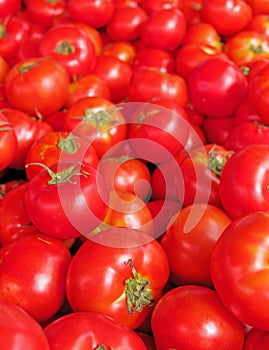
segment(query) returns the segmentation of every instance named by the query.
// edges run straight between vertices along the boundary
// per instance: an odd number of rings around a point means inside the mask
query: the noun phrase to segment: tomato
[[[224,45],[223,51],[235,64],[239,66],[258,60],[265,59],[269,59],[269,45],[268,41],[264,35],[254,31],[246,30],[238,33],[229,38]]]
[[[188,86],[189,98],[195,109],[199,112],[210,117],[227,117],[233,115],[233,114],[240,103],[246,96],[248,91],[248,86],[246,78],[240,68],[231,61],[218,58],[210,58],[201,62],[191,70],[188,79]]]
[[[113,0],[98,0],[100,1],[92,0],[67,0],[67,10],[70,16],[70,18],[76,22],[82,22],[94,27],[95,28],[100,28],[107,25],[112,16],[114,12],[115,6]]]
[[[31,146],[38,138],[47,133],[52,131],[51,126],[44,121],[38,121],[18,109],[11,108],[2,109],[2,112],[11,124],[13,127],[17,140],[17,147],[15,156],[10,164],[11,168],[20,170],[24,170],[25,163],[25,159],[28,151]]]
[[[143,8],[139,6],[134,7],[125,7],[117,8],[114,12],[113,16],[109,21],[106,26],[106,30],[108,34],[112,41],[131,41],[140,38],[141,34],[141,30],[143,25],[148,18],[147,14]]]
[[[187,30],[187,24],[184,16],[182,12],[178,9],[164,9],[152,14],[145,22],[142,27],[141,34],[141,38],[145,46],[157,48],[169,51],[171,51],[179,47],[182,42]]]
[[[163,99],[167,99],[177,103],[182,107],[186,107],[188,100],[188,93],[187,84],[185,80],[180,76],[176,74],[172,74],[160,71],[158,68],[152,67],[141,67],[134,70],[130,82],[128,90],[128,98],[130,102],[151,102],[153,98],[159,97]]]
[[[66,9],[66,1],[64,0],[57,0],[52,2],[50,1],[42,0],[44,1],[34,0],[27,0],[26,4],[26,8],[25,10],[28,17],[31,21],[47,28],[53,25],[53,21],[55,17],[60,15],[63,14]]]
[[[181,1],[182,0],[140,0],[140,6],[150,15],[152,15],[154,13],[164,9],[171,9],[176,8],[180,5]]]
[[[221,235],[214,248],[211,257],[211,273],[214,286],[225,307],[240,320],[247,325],[256,328],[267,331],[269,330],[269,323],[268,314],[263,312],[267,307],[269,301],[267,292],[268,288],[267,276],[268,272],[267,266],[268,252],[267,254],[269,217],[268,212],[257,211],[234,220]]]
[[[95,66],[93,72],[95,74],[105,81],[108,86],[110,90],[111,97],[111,101],[115,103],[119,103],[123,101],[127,97],[129,84],[132,76],[132,69],[130,65],[126,62],[122,61],[122,60],[115,56],[108,55],[102,54],[97,57],[96,65]]]
[[[16,239],[28,235],[38,232],[37,228],[32,224],[25,208],[24,199],[25,192],[28,185],[28,183],[23,183],[9,191],[4,197],[1,202],[0,211],[0,241],[2,246],[5,246]]]
[[[160,244],[142,231],[125,228],[112,228],[100,232],[82,245],[74,256],[68,270],[66,285],[67,298],[74,312],[83,311],[100,312],[113,318],[130,328],[137,328],[144,321],[151,310],[151,306],[161,297],[163,289],[168,279],[169,271],[167,257]]]
[[[0,22],[0,30],[1,28],[0,37],[0,54],[5,60],[12,62],[20,45],[30,36],[30,31],[29,24],[24,20],[19,17],[15,16],[11,16],[3,19]]]
[[[176,103],[167,99],[158,98],[152,103],[138,104],[131,118],[128,137],[131,147],[137,156],[153,163],[162,163],[171,160],[171,156],[177,156],[181,151],[183,149],[189,134],[188,116],[182,107]]]
[[[0,184],[0,205],[1,207],[1,202],[7,193],[21,184],[25,182],[25,180],[23,179],[14,179],[10,180],[7,180],[9,181]]]
[[[5,169],[11,164],[14,159],[16,155],[18,143],[16,135],[14,128],[11,123],[5,115],[1,112],[0,113],[0,170],[4,170]]]
[[[32,350],[39,349],[48,350],[50,349],[48,341],[46,336],[43,330],[39,324],[25,311],[19,306],[14,303],[0,301],[0,326],[1,330],[0,337],[1,346],[6,349],[14,349],[21,350],[25,349]]]
[[[92,72],[96,62],[96,54],[95,49],[91,40],[80,28],[70,23],[54,25],[46,31],[38,46],[41,56],[49,56],[59,62],[66,69],[69,74],[71,82],[76,78]]]
[[[246,1],[251,7],[255,15],[256,14],[261,14],[259,13],[268,14],[269,12],[269,5],[267,1],[261,0],[246,0]]]
[[[126,139],[127,135],[127,127],[125,119],[120,106],[115,105],[114,103],[107,99],[93,96],[80,99],[73,104],[67,111],[64,117],[63,125],[62,129],[65,131],[71,132],[87,140],[89,144],[93,146],[96,151],[99,158],[103,157],[105,153],[117,147],[118,144]]]
[[[65,284],[66,274],[71,258],[69,251],[65,244],[59,240],[51,238],[41,234],[32,234],[15,240],[4,247],[0,250],[1,261],[0,266],[0,300],[13,303],[21,307],[33,317],[36,321],[41,322],[47,320],[57,312],[63,304],[65,295]]]
[[[85,162],[97,168],[99,160],[95,150],[91,145],[86,144],[85,140],[78,137],[67,132],[59,132],[55,131],[46,134],[39,138],[32,146],[27,153],[25,161],[28,165],[25,170],[28,181],[29,180],[44,169],[40,165],[41,163],[49,167],[60,161],[79,161]],[[38,163],[39,165],[31,164],[32,163]]]
[[[161,240],[161,244],[167,254],[170,268],[170,279],[173,284],[177,286],[191,284],[200,285],[208,287],[212,287],[213,285],[210,273],[210,259],[211,253],[216,242],[224,230],[232,221],[226,213],[221,208],[210,205],[206,203],[196,203],[183,208],[173,219],[172,223],[164,234]]]
[[[220,35],[226,36],[233,35],[245,29],[252,17],[252,9],[250,5],[246,2],[241,0],[204,0],[202,4],[201,15],[202,21],[203,21],[212,25]],[[225,16],[225,20],[220,20],[221,16]]]
[[[230,216],[234,219],[248,214],[252,212],[261,211],[268,211],[269,195],[267,187],[269,173],[267,170],[269,166],[269,144],[254,144],[252,145],[248,145],[236,152],[234,154],[226,163],[221,174],[219,188],[220,199],[223,207]]]
[[[51,350],[62,348],[82,350],[86,348],[91,349],[109,349],[126,350],[127,348],[130,350],[146,350],[146,347],[144,346],[142,341],[135,332],[115,320],[100,313],[86,312],[73,312],[73,313],[63,316],[45,327],[44,331],[48,339]],[[68,337],[66,337],[66,329],[69,329]]]
[[[268,109],[269,98],[268,96],[269,92],[267,83],[268,81],[269,67],[269,63],[266,63],[262,68],[258,70],[256,74],[254,76],[249,85],[248,95],[250,101],[261,117],[263,122],[266,124],[269,124]]]
[[[258,14],[253,16],[247,27],[248,30],[254,31],[262,34],[269,38],[269,22],[268,15],[264,14]]]
[[[253,328],[246,334],[244,349],[245,350],[254,350],[256,349],[265,350],[268,348],[269,344],[269,332],[260,330]]]
[[[45,169],[32,178],[30,181],[25,194],[25,201],[26,209],[31,220],[38,229],[43,233],[56,238],[65,239],[80,237],[82,234],[86,234],[95,228],[105,216],[107,210],[108,194],[104,181],[102,177],[95,168],[87,163],[73,162],[65,160],[55,164],[49,168],[41,164]]]
[[[182,0],[179,6],[180,9],[183,13],[187,22],[187,25],[189,29],[192,25],[195,25],[202,22],[201,16],[201,12],[203,0]]]
[[[151,321],[155,343],[158,350],[176,349],[193,350],[212,350],[243,349],[244,337],[244,326],[232,314],[228,312],[215,291],[206,287],[193,285],[187,285],[174,288],[163,295],[154,308]]]
[[[109,56],[114,56],[123,61],[131,65],[132,65],[133,62],[136,55],[136,49],[135,45],[131,42],[127,41],[120,41],[116,42],[112,42],[105,45],[103,49],[103,54]]]
[[[131,158],[125,155],[115,157],[104,157],[99,164],[98,171],[103,175],[108,187],[110,190],[121,191],[129,192],[135,194],[142,199],[145,200],[149,197],[150,193],[150,187],[151,175],[149,170],[146,164],[142,160],[135,158]]]
[[[0,84],[4,83],[4,80],[7,73],[9,69],[9,65],[7,61],[8,60],[5,60],[1,55],[0,58]]]
[[[6,18],[10,16],[11,17],[14,15],[18,14],[19,12],[22,8],[22,4],[21,0],[2,0],[0,4],[0,18]]]
[[[142,67],[150,67],[159,69],[161,72],[174,74],[175,70],[175,60],[173,55],[169,52],[161,49],[148,47],[144,47],[144,48],[139,49],[136,55],[132,64],[132,68],[135,69]]]
[[[69,91],[69,78],[66,69],[54,59],[47,57],[39,58],[27,60],[16,64],[9,69],[5,79],[5,90],[6,98],[13,108],[19,109],[24,112],[34,115],[40,114],[44,117],[53,113],[63,107],[67,99]]]
[[[202,125],[202,129],[204,132],[206,137],[207,143],[215,143],[226,148],[230,150],[235,150],[229,146],[225,143],[227,139],[233,131],[235,122],[235,118],[232,116],[233,117],[217,118],[205,118],[205,119]]]

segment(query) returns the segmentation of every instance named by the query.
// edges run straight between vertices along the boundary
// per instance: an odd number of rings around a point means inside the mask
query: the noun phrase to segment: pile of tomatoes
[[[269,211],[269,1],[256,0],[1,0],[0,8],[0,345],[5,350],[113,350],[264,350],[269,348]]]

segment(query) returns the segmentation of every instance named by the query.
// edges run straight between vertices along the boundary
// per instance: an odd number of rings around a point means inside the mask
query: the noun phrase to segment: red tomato
[[[85,140],[78,137],[67,132],[58,132],[56,131],[45,134],[36,141],[29,150],[26,156],[25,164],[29,165],[25,168],[27,179],[29,180],[44,169],[39,164],[43,164],[49,167],[60,161],[86,162],[96,168],[97,168],[99,161],[97,154],[93,146],[86,144]],[[30,163],[38,163],[38,165],[32,164]]]
[[[8,60],[5,60],[1,55],[0,58],[0,84],[4,83],[4,80],[7,73],[9,69],[9,65],[7,61]]]
[[[213,250],[211,257],[211,273],[214,286],[225,307],[232,313],[242,322],[252,327],[267,331],[269,330],[269,321],[268,314],[263,311],[267,309],[269,301],[267,290],[268,290],[268,269],[267,265],[268,257],[268,234],[269,216],[268,212],[260,212],[256,211],[235,220],[226,228],[217,242]]]
[[[139,49],[136,55],[132,64],[132,68],[135,69],[142,67],[150,67],[158,69],[162,72],[165,73],[169,73],[173,74],[175,71],[175,60],[173,55],[169,52],[161,49],[148,47],[144,47],[144,48]]]
[[[107,24],[106,29],[107,32],[112,41],[131,41],[140,38],[141,33],[141,29],[143,25],[148,18],[147,14],[142,7],[138,6],[134,7],[125,7],[117,8],[112,17]]]
[[[70,265],[67,276],[66,285],[66,291],[68,300],[71,306],[74,311],[83,311],[100,312],[109,316],[122,323],[130,328],[137,328],[147,317],[151,311],[151,306],[161,297],[163,289],[168,279],[169,271],[167,257],[163,249],[159,243],[151,237],[138,230],[134,230],[123,228],[112,228],[101,232],[94,236],[83,244],[74,256]],[[98,283],[95,282],[97,277]]]
[[[136,332],[137,335],[141,338],[145,345],[147,350],[156,350],[156,347],[154,342],[154,338],[149,334],[142,332]]]
[[[29,216],[34,225],[43,233],[49,236],[64,239],[75,238],[88,233],[96,227],[101,222],[105,215],[107,210],[108,195],[106,186],[101,176],[94,167],[86,163],[81,164],[64,161],[53,165],[50,169],[44,165],[45,169],[32,178],[29,183],[25,195],[25,205]]]
[[[257,350],[255,349],[263,350],[267,350],[269,345],[269,333],[268,331],[264,331],[253,328],[246,334],[244,349],[245,350]]]
[[[93,73],[95,74],[105,81],[110,90],[111,98],[112,102],[116,103],[120,103],[127,97],[129,84],[132,74],[132,68],[128,63],[123,61],[117,57],[103,54],[98,56],[95,67]]]
[[[182,107],[186,107],[188,100],[188,94],[187,85],[184,79],[180,76],[176,74],[171,74],[160,71],[158,68],[152,67],[142,67],[135,69],[131,78],[128,90],[128,98],[130,102],[150,102],[157,97],[170,100],[178,104]]]
[[[107,25],[112,16],[114,12],[115,6],[113,0],[98,0],[100,1],[92,0],[67,0],[67,10],[70,16],[70,18],[76,22],[82,22],[94,27],[95,28],[100,28]]]
[[[24,197],[25,193],[28,183],[26,182],[14,188],[7,193],[4,197],[1,202],[0,211],[0,242],[2,246],[5,246],[16,239],[28,235],[35,233],[39,233],[37,229],[31,222],[25,207],[24,201]]]
[[[0,289],[1,301],[11,302],[21,307],[33,317],[38,322],[46,321],[58,311],[62,305],[65,297],[65,282],[67,269],[71,260],[71,257],[68,249],[62,241],[51,238],[41,234],[32,234],[15,240],[4,247],[0,250],[1,261],[0,266]]]
[[[113,42],[108,44],[104,46],[103,50],[103,54],[109,56],[114,56],[123,61],[131,65],[132,65],[134,59],[136,55],[136,50],[135,46],[132,42],[126,41],[119,41],[117,42]]]
[[[65,131],[71,132],[88,141],[88,144],[93,146],[96,151],[99,158],[103,157],[105,153],[116,148],[118,144],[126,139],[127,133],[127,127],[123,113],[121,111],[121,107],[118,108],[113,102],[104,98],[96,97],[87,97],[78,100],[68,109],[64,117],[64,120],[62,128]]]
[[[161,49],[171,51],[179,47],[182,42],[187,31],[187,25],[186,20],[182,12],[178,9],[171,8],[173,9],[164,9],[154,13],[146,20],[142,27],[141,34],[141,38],[143,43],[148,47],[152,47]]]
[[[57,111],[64,106],[68,96],[69,90],[69,78],[66,69],[59,63],[55,60],[48,57],[40,58],[23,61],[11,67],[6,76],[5,81],[5,92],[7,100],[13,107],[34,115],[41,114],[43,117],[49,115]]]
[[[242,0],[204,0],[202,4],[201,15],[202,21],[211,24],[216,30],[219,34],[224,36],[233,35],[243,30],[247,26],[250,21],[252,17],[252,9],[248,3]],[[225,16],[225,20],[221,20],[219,19]]]
[[[210,58],[201,62],[191,70],[188,80],[188,89],[190,100],[194,107],[199,112],[210,117],[228,117],[232,115],[240,103],[247,95],[248,87],[246,78],[241,70],[231,61],[218,58]]]
[[[268,15],[266,14],[258,14],[253,16],[247,27],[248,30],[254,31],[260,33],[264,35],[269,39],[269,22]]]
[[[215,143],[219,145],[224,147],[229,150],[233,150],[233,148],[231,148],[225,143],[227,139],[231,133],[234,127],[235,122],[235,118],[232,116],[233,117],[217,118],[205,118],[205,119],[202,125],[202,129],[204,132],[206,137],[207,143],[211,143],[211,144]]]
[[[21,0],[2,0],[0,3],[0,17],[1,19],[9,17],[11,17],[14,15],[18,14],[19,12],[22,8],[22,4]]]
[[[246,1],[251,7],[254,13],[255,14],[259,14],[261,13],[265,14],[269,14],[269,3],[267,1],[261,0],[246,0]]]
[[[234,219],[256,211],[268,211],[269,207],[269,193],[267,187],[269,179],[269,174],[268,170],[269,166],[269,144],[252,144],[254,145],[249,145],[234,153],[234,154],[226,163],[221,174],[219,188],[219,193],[222,205],[228,214]]]
[[[44,330],[49,342],[51,350],[62,349],[71,349],[82,350],[87,348],[90,349],[100,349],[135,350],[146,350],[146,348],[142,341],[135,332],[115,320],[100,313],[86,312],[75,312],[63,316],[49,324]],[[67,338],[66,336],[66,330],[69,330]]]
[[[229,313],[220,300],[217,293],[213,290],[202,286],[188,285],[178,287],[171,290],[164,294],[162,298],[158,301],[153,311],[151,322],[155,342],[158,350],[177,349],[194,350],[225,350],[230,347],[232,349],[243,349],[244,337],[244,326],[233,315]]]
[[[154,13],[164,9],[169,9],[178,8],[181,2],[181,0],[140,0],[140,6],[150,15],[152,15]]]
[[[190,284],[200,285],[208,287],[212,287],[213,285],[210,273],[210,261],[211,253],[216,242],[224,230],[232,221],[222,209],[205,203],[195,203],[184,208],[173,218],[173,221],[164,234],[161,240],[161,244],[167,254],[170,268],[170,281],[176,286]]]
[[[14,349],[21,350],[25,349],[32,350],[40,349],[45,350],[51,350],[46,336],[43,330],[39,324],[25,311],[19,306],[14,303],[10,303],[2,301],[0,301],[0,329],[1,327],[0,340],[1,346],[5,349]]]
[[[4,170],[5,169],[11,164],[14,159],[16,155],[18,144],[17,137],[13,126],[6,116],[1,112],[0,113],[0,170]]]
[[[41,55],[45,57],[48,56],[57,61],[65,68],[69,74],[71,82],[76,78],[92,72],[96,63],[96,54],[95,49],[91,40],[86,34],[85,32],[78,27],[70,23],[53,25],[49,30],[48,29],[45,33],[39,44],[39,51]]]

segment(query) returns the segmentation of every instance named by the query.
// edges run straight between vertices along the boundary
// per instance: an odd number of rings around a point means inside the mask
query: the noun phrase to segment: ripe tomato
[[[163,9],[159,11],[152,14],[145,22],[142,27],[141,32],[141,38],[143,43],[148,47],[152,47],[161,49],[169,51],[172,51],[179,47],[181,44],[187,31],[187,23],[185,18],[182,12],[178,9],[173,8],[171,9]]]
[[[247,26],[250,21],[252,17],[252,9],[250,5],[246,2],[241,0],[204,0],[202,4],[201,15],[202,21],[211,24],[215,28],[219,35],[226,36],[233,35],[243,30]],[[220,20],[221,16],[225,16],[225,20]]]
[[[86,163],[81,164],[69,161],[58,162],[50,168],[43,166],[45,169],[32,178],[29,183],[25,195],[25,205],[29,216],[34,225],[43,233],[49,236],[64,239],[75,238],[88,233],[96,227],[101,222],[105,215],[107,210],[108,195],[106,186],[101,176],[94,167]]]
[[[44,117],[57,111],[64,106],[69,92],[69,78],[66,69],[59,63],[55,60],[48,57],[36,58],[24,61],[16,64],[11,67],[8,72],[5,79],[5,94],[8,101],[12,107],[34,115],[40,114]]]
[[[190,100],[194,107],[199,112],[210,117],[227,117],[232,115],[242,100],[247,96],[248,86],[246,78],[240,68],[233,63],[232,61],[219,58],[210,58],[201,62],[191,70],[188,80],[188,89]]]
[[[39,44],[38,48],[41,56],[46,57],[48,56],[57,61],[67,70],[71,81],[79,77],[92,72],[96,63],[96,54],[94,46],[91,40],[82,29],[70,23],[51,26],[45,33]]]
[[[66,281],[66,291],[68,300],[73,311],[84,311],[99,312],[109,316],[131,328],[136,328],[143,323],[151,311],[151,306],[161,297],[163,289],[168,279],[169,271],[167,257],[162,247],[156,240],[140,231],[124,228],[111,228],[97,234],[82,244],[70,263]]]
[[[96,151],[98,156],[101,159],[109,150],[116,148],[118,144],[126,139],[127,135],[127,127],[123,113],[121,111],[121,107],[116,105],[112,102],[104,98],[92,96],[94,97],[86,97],[78,100],[72,104],[65,114],[62,129],[65,131],[71,132],[88,141],[88,144],[93,146]]]
[[[226,308],[242,322],[248,326],[267,331],[269,330],[269,319],[268,315],[264,310],[268,308],[269,300],[267,291],[268,289],[268,238],[269,216],[268,212],[257,211],[235,220],[226,228],[216,243],[211,256],[211,273],[214,286],[219,296]]]
[[[215,291],[206,287],[193,285],[187,285],[174,288],[163,295],[154,308],[151,321],[154,338],[158,350],[176,349],[193,350],[212,350],[243,349],[244,337],[244,327],[224,306]]]
[[[4,80],[7,73],[9,69],[9,65],[7,61],[8,60],[5,60],[1,55],[0,58],[0,84],[4,83]]]
[[[22,8],[22,4],[21,0],[2,0],[0,4],[0,17],[1,19],[5,18],[18,14],[19,12]]]
[[[247,332],[245,340],[244,350],[257,350],[255,349],[263,350],[267,350],[269,345],[269,333],[268,331],[264,331],[253,328],[251,330]]]
[[[0,242],[2,246],[5,246],[14,240],[27,235],[35,233],[38,233],[38,230],[31,222],[25,207],[24,199],[25,191],[29,183],[25,182],[9,191],[4,197],[1,202],[0,211]]]
[[[136,50],[135,46],[132,42],[126,41],[120,41],[116,42],[113,42],[108,44],[104,46],[103,50],[103,54],[106,55],[110,56],[114,56],[123,61],[131,65],[132,65],[134,59],[136,55]]]
[[[253,11],[254,15],[257,14],[263,13],[264,14],[268,14],[269,12],[269,3],[267,1],[261,0],[246,0],[246,1],[251,7]]]
[[[162,72],[165,73],[171,73],[171,74],[175,72],[175,60],[173,55],[169,52],[161,49],[148,47],[144,47],[144,48],[139,49],[136,55],[132,64],[132,66],[133,70],[142,67],[150,67],[158,69]]]
[[[202,129],[206,137],[206,139],[207,143],[211,143],[211,144],[215,143],[226,148],[230,150],[235,150],[224,143],[230,135],[234,127],[235,121],[234,115],[230,117],[220,118],[205,118],[202,125]]]
[[[248,145],[236,152],[234,154],[226,163],[221,173],[219,187],[219,193],[222,205],[230,217],[234,219],[256,211],[268,211],[269,207],[269,194],[267,186],[269,179],[269,174],[268,170],[269,166],[269,144],[254,144],[252,145]]]
[[[200,285],[208,287],[213,287],[210,271],[210,259],[211,253],[216,242],[224,230],[232,221],[226,213],[220,208],[204,203],[195,203],[184,208],[177,214],[172,223],[164,234],[161,240],[161,244],[167,254],[170,268],[170,280],[175,285],[191,284]]]
[[[258,14],[253,16],[247,27],[247,30],[255,31],[264,35],[268,38],[269,38],[269,22],[268,15],[264,14]]]
[[[16,155],[18,143],[15,131],[13,126],[2,112],[0,112],[0,171],[6,169],[12,162]]]
[[[4,247],[0,249],[0,300],[13,303],[21,307],[33,317],[36,321],[41,322],[46,321],[58,311],[64,302],[65,294],[65,282],[67,269],[71,260],[70,253],[64,242],[46,236],[41,234],[32,234],[15,240]]]
[[[3,349],[14,349],[21,350],[25,349],[32,350],[40,349],[45,350],[51,350],[46,336],[43,330],[39,324],[25,311],[19,306],[14,303],[0,301],[0,326],[1,330],[0,335],[0,342]]]
[[[97,349],[138,350],[146,350],[146,348],[142,341],[135,332],[115,320],[100,313],[86,312],[74,312],[70,314],[65,315],[54,321],[44,328],[44,332],[48,339],[51,350],[62,349],[71,349],[82,350],[87,348],[90,349]],[[66,330],[69,330],[67,338],[66,336]]]
[[[28,181],[35,175],[44,169],[39,165],[41,163],[49,167],[60,161],[86,162],[96,168],[98,167],[99,160],[95,150],[91,145],[86,144],[86,141],[68,132],[60,132],[55,131],[46,134],[39,138],[32,146],[27,153],[25,160],[25,164],[28,164],[25,170]],[[30,163],[38,163],[38,165],[32,164]]]

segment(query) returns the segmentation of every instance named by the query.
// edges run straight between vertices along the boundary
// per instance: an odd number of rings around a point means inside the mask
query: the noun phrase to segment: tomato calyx
[[[19,68],[19,72],[22,74],[26,73],[26,72],[34,67],[39,63],[37,62],[31,62],[33,63],[28,63],[24,65],[23,65]]]
[[[129,264],[133,275],[134,276],[125,280],[127,304],[127,309],[129,314],[133,314],[136,312],[141,312],[144,306],[151,306],[155,301],[153,297],[148,290],[150,285],[149,281],[140,277],[135,269],[133,264],[132,259],[129,259],[127,264]]]
[[[72,184],[76,184],[76,181],[72,181],[71,178],[75,175],[81,175],[87,177],[88,173],[82,169],[79,168],[81,167],[76,168],[78,164],[82,165],[84,165],[80,163],[76,163],[60,172],[55,172],[48,167],[44,164],[36,162],[32,162],[34,163],[29,163],[24,166],[27,167],[31,165],[38,165],[46,169],[51,178],[47,183],[48,185],[59,184],[67,182]]]
[[[74,53],[75,51],[75,50],[74,46],[67,41],[63,40],[57,46],[55,50],[56,53],[64,55],[70,55]]]
[[[100,345],[95,349],[98,350],[107,350],[105,349],[110,350],[115,350],[115,349],[111,347],[107,348],[106,347],[106,346],[102,344]]]
[[[78,150],[80,146],[79,142],[77,142],[74,138],[72,134],[70,134],[65,138],[63,138],[60,134],[59,138],[58,145],[57,143],[58,148],[64,152],[69,153],[74,153]]]
[[[215,145],[209,150],[208,155],[208,166],[211,171],[215,174],[220,177],[223,168],[226,163],[226,162],[231,155],[233,153],[229,151],[225,152],[217,151],[216,149],[216,145]]]

